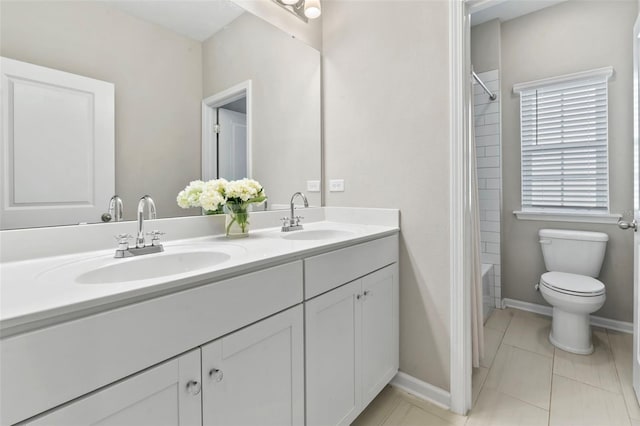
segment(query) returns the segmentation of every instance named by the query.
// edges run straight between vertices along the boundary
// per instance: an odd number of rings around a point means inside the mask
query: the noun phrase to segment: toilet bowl
[[[599,232],[541,229],[539,232],[540,242],[547,272],[541,275],[538,288],[542,296],[553,308],[552,327],[548,338],[553,345],[563,350],[578,354],[589,354],[593,352],[590,323],[590,314],[600,309],[606,300],[605,285],[596,278],[599,274],[604,257],[608,235]]]
[[[582,275],[559,272],[547,272],[541,276],[539,289],[543,297],[553,308],[552,328],[549,337],[550,342],[555,346],[563,350],[578,354],[590,354],[594,350],[591,339],[590,314],[600,309],[606,300],[605,288],[603,283],[593,278]]]

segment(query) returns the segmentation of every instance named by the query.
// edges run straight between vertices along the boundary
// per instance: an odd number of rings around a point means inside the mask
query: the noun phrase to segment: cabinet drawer
[[[3,339],[0,348],[0,387],[11,391],[0,393],[0,424],[12,424],[54,407],[158,363],[294,305],[302,301],[302,261],[291,263],[194,288],[35,331]]]
[[[309,258],[305,260],[305,300],[309,299],[390,264],[398,261],[398,234]]]

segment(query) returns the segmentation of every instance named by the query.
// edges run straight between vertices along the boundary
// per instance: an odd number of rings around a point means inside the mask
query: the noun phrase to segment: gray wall
[[[513,84],[612,65],[616,72],[609,83],[609,128],[610,204],[612,213],[631,214],[633,193],[632,56],[632,30],[637,12],[636,0],[608,1],[567,2],[503,23],[501,32],[503,169],[502,275],[504,297],[535,303],[547,304],[533,286],[545,270],[537,235],[539,228],[579,229],[606,232],[610,237],[605,260],[600,278],[606,285],[607,299],[604,306],[596,315],[623,321],[631,321],[633,310],[633,233],[619,230],[615,225],[584,224],[559,222],[517,220],[512,211],[520,209],[520,165],[519,98],[512,90]]]
[[[260,181],[267,192],[270,205],[288,205],[292,194],[297,191],[306,191],[306,180],[321,180],[320,103],[321,90],[320,77],[320,53],[260,18],[245,13],[203,43],[203,76],[204,96],[207,97],[247,80],[252,80],[253,108],[252,177]],[[321,204],[320,193],[306,193],[311,205],[317,206]]]
[[[175,200],[177,194],[189,181],[200,177],[200,106],[202,91],[201,44],[150,23],[145,22],[97,2],[60,1],[50,2],[11,2],[3,1],[1,5],[1,34],[0,55],[15,59],[115,83],[116,161],[116,191],[124,200],[126,219],[134,219],[138,199],[147,192],[153,197],[161,217],[197,214],[196,209],[184,210],[178,207]],[[109,200],[104,200],[105,211]]]
[[[476,73],[500,69],[500,37],[501,28],[499,19],[495,19],[471,28],[470,37],[470,46],[471,62]]]
[[[424,2],[406,1],[356,1],[324,2],[323,37],[325,168],[327,179],[345,179],[345,193],[327,192],[327,206],[389,207],[401,209],[400,278],[400,370],[443,389],[449,389],[450,324],[449,317],[449,134],[448,5],[446,0]]]

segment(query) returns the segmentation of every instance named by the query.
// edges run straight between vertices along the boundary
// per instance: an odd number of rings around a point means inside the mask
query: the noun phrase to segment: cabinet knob
[[[364,296],[367,296],[372,294],[373,293],[369,290],[365,290],[364,292]]]
[[[211,369],[209,373],[210,378],[214,380],[216,382],[220,382],[222,381],[224,376],[223,372],[219,369],[213,368],[215,369]]]
[[[190,380],[186,385],[186,389],[188,393],[194,396],[199,394],[201,390],[201,386],[200,382],[194,380]]]
[[[356,297],[357,300],[360,300],[362,296],[361,294],[357,294]]]

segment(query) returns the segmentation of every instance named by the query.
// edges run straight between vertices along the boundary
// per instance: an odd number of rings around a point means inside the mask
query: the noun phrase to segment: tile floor
[[[389,385],[354,422],[354,426],[445,426],[449,425],[482,426],[548,425],[553,426],[640,426],[640,408],[637,404],[631,382],[632,335],[594,328],[594,354],[587,356],[575,355],[554,348],[548,341],[551,318],[513,309],[495,310],[485,325],[485,356],[481,361],[481,366],[473,371],[473,392],[474,406],[467,417],[456,415]]]

